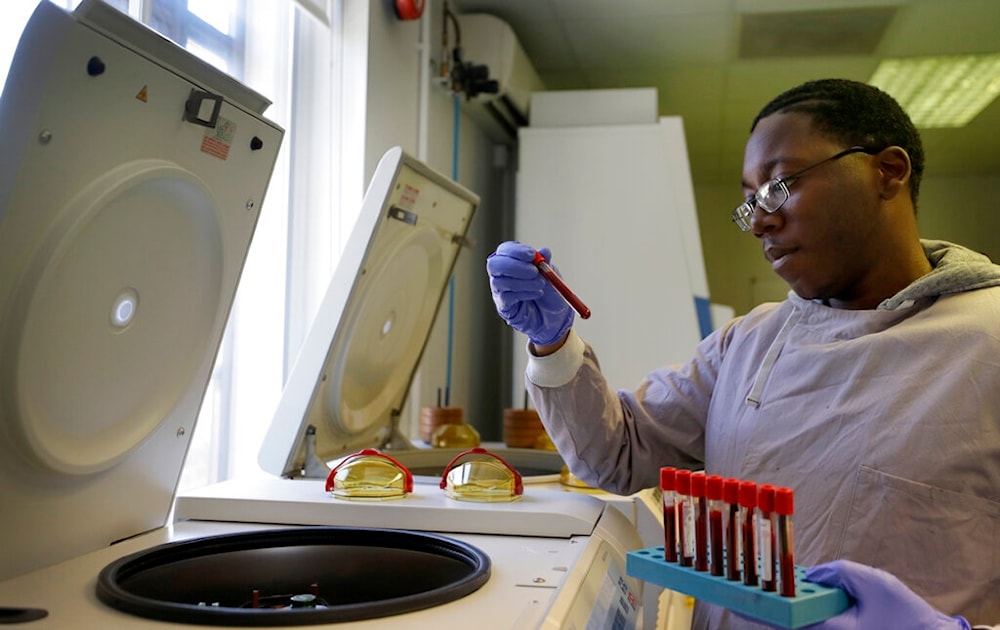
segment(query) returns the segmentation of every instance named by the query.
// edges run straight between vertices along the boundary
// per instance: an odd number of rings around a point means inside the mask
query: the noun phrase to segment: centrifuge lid
[[[72,557],[165,524],[282,136],[282,130],[258,115],[268,101],[98,0],[85,0],[72,15],[48,2],[40,2],[20,40],[0,102],[0,366],[0,537],[4,542],[0,579]]]
[[[306,434],[315,431],[315,454],[324,462],[366,447],[401,446],[396,424],[458,255],[479,200],[477,196],[395,146],[381,158],[364,197],[359,217],[289,378],[258,457],[263,469],[282,476],[301,476],[304,462]]]

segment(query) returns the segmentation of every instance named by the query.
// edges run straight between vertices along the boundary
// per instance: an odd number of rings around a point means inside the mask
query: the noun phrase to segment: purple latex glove
[[[511,327],[527,336],[535,346],[555,343],[570,329],[574,320],[574,312],[566,301],[539,272],[534,263],[535,248],[518,242],[509,241],[500,244],[496,251],[488,257],[486,265],[493,299],[499,314]],[[538,250],[546,260],[550,262],[551,254],[547,248]]]
[[[818,624],[808,626],[808,630],[882,630],[890,628],[905,628],[909,630],[970,630],[970,624],[962,617],[950,617],[935,609],[893,575],[883,570],[847,560],[838,560],[808,568],[805,575],[806,580],[826,586],[843,588],[855,601],[854,605],[843,613]]]

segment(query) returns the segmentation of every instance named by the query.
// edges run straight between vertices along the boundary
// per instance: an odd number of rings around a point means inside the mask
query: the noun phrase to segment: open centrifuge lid
[[[361,212],[289,378],[259,454],[259,462],[264,469],[281,476],[301,476],[304,463],[306,434],[315,431],[315,453],[323,462],[363,448],[406,445],[396,431],[399,415],[478,201],[477,196],[396,147],[386,152],[379,162],[363,200]]]
[[[0,540],[4,540],[0,579],[90,551],[165,524],[283,133],[260,115],[268,101],[118,11],[97,0],[86,0],[71,14],[46,1],[39,3],[20,40],[0,102],[0,344]]]

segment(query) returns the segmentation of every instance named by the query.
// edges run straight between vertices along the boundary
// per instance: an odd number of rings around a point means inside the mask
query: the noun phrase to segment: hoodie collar
[[[942,295],[958,293],[1000,285],[1000,266],[994,264],[987,256],[945,241],[920,240],[926,255],[933,268],[929,273],[919,278],[895,295],[883,301],[876,309],[881,310],[894,310],[911,306],[918,300],[925,298],[935,298]]]

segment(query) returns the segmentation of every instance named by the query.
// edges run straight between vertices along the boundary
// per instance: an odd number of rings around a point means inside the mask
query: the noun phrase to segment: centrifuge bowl
[[[421,532],[371,528],[319,527],[269,530],[208,537],[165,544],[117,560],[100,571],[96,595],[104,603],[123,612],[164,621],[225,626],[263,626],[324,624],[385,617],[427,608],[453,601],[472,593],[488,581],[491,565],[489,557],[477,548],[454,539]],[[292,596],[315,594],[316,608],[292,607]],[[260,607],[250,607],[256,598]]]

